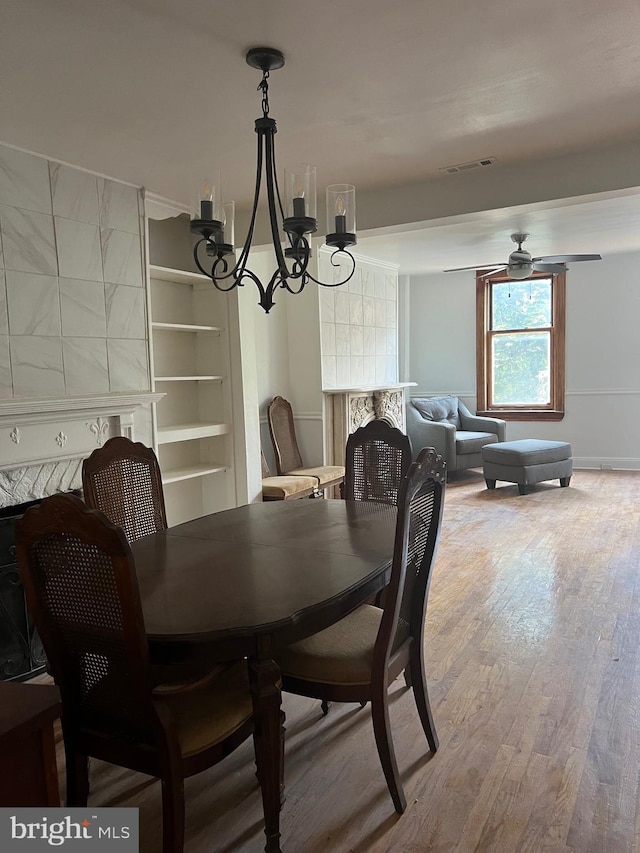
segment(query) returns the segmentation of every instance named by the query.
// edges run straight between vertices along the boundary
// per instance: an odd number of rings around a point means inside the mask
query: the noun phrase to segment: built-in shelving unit
[[[155,445],[161,468],[169,523],[173,524],[236,505],[233,471],[233,434],[231,408],[228,304],[205,275],[150,264],[149,268],[150,328],[154,390],[164,392],[165,396],[155,405],[154,420]]]

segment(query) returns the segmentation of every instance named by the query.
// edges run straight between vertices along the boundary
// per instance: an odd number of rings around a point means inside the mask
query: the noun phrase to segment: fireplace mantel
[[[148,406],[164,397],[162,393],[137,392],[131,393],[43,398],[14,398],[0,401],[0,506],[8,506],[76,487],[81,461],[111,436],[120,434],[134,439],[134,413],[139,407]]]
[[[403,382],[344,389],[324,389],[325,399],[326,451],[328,464],[343,465],[344,461],[346,444],[349,434],[374,419],[383,419],[393,426],[405,433],[405,389],[416,386],[416,382]]]

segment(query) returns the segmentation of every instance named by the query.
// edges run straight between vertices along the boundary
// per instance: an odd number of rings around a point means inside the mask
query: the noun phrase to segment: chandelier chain
[[[257,88],[257,89],[262,91],[262,102],[263,118],[267,118],[269,114],[269,106],[268,93],[269,83],[268,85],[269,71],[263,71],[263,78]]]

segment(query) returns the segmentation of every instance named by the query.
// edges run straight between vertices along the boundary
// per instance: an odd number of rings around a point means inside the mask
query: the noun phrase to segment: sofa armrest
[[[443,457],[447,462],[448,467],[454,469],[456,456],[456,429],[454,425],[445,422],[429,421],[423,418],[413,405],[409,404],[406,408],[406,427],[411,443],[414,460],[423,447],[434,447],[437,453]]]
[[[506,421],[501,419],[474,415],[470,413],[467,415],[460,411],[461,427],[465,430],[494,433],[497,437],[499,442],[505,441],[506,433]]]

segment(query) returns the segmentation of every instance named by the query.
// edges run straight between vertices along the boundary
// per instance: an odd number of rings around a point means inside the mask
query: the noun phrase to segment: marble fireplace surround
[[[393,426],[405,433],[405,396],[406,388],[416,386],[416,382],[389,383],[378,387],[372,386],[347,389],[325,389],[325,424],[326,428],[325,443],[328,464],[344,465],[345,449],[349,434],[374,419],[383,419]]]
[[[135,440],[134,414],[137,409],[160,400],[164,395],[160,393],[140,392],[131,393],[31,399],[0,400],[0,508],[10,506],[45,497],[57,492],[78,488],[81,484],[81,461],[113,435],[124,435]]]

